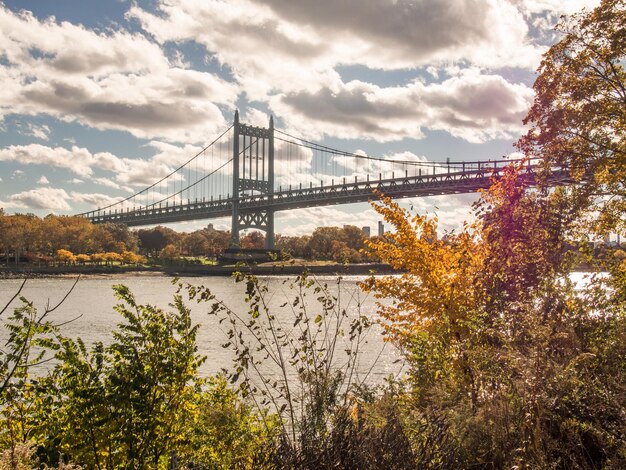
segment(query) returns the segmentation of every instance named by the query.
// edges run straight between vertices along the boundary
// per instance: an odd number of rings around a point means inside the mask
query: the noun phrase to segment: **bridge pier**
[[[266,236],[265,245],[268,250],[275,250],[275,243],[274,220],[274,211],[268,210],[267,226],[266,231]]]
[[[231,229],[231,248],[236,249],[240,247],[240,239],[239,232],[244,229],[253,228],[265,231],[265,247],[271,250],[275,249],[274,216],[274,211],[270,209],[263,209],[241,211],[239,205],[239,199],[242,195],[251,194],[258,194],[267,195],[270,201],[273,199],[274,187],[274,130],[273,117],[270,117],[269,128],[251,126],[240,123],[238,110],[234,118],[233,133],[233,189]]]

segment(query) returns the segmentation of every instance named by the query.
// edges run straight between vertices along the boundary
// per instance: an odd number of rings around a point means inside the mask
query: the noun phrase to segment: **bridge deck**
[[[326,186],[315,186],[281,189],[270,195],[240,195],[239,200],[239,213],[256,212],[263,210],[280,211],[310,207],[365,202],[372,199],[374,189],[392,198],[400,198],[469,193],[489,187],[492,176],[498,177],[503,169],[482,168],[477,170],[448,172],[436,174],[402,177],[387,179],[345,182]],[[207,201],[193,201],[177,205],[153,206],[134,210],[106,212],[96,211],[85,214],[94,223],[121,223],[131,226],[151,225],[199,219],[209,219],[231,216],[234,200],[230,198]],[[555,170],[550,177],[551,184],[562,184],[571,182],[568,173],[564,170]],[[532,167],[528,167],[525,173],[529,184],[534,184],[535,176]]]

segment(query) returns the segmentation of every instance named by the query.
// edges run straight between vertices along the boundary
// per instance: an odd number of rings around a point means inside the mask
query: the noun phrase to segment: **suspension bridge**
[[[492,176],[498,177],[506,166],[515,161],[510,159],[464,162],[434,162],[380,158],[338,150],[299,138],[274,128],[272,117],[267,128],[242,124],[236,111],[233,124],[216,139],[187,161],[151,185],[128,197],[101,208],[80,214],[95,223],[122,223],[132,227],[231,216],[231,246],[239,247],[239,231],[246,229],[258,229],[266,232],[266,248],[274,249],[274,212],[292,209],[362,202],[372,199],[374,189],[390,198],[399,198],[470,193],[489,186]],[[564,169],[553,169],[551,177],[556,184],[567,181],[568,175]],[[534,180],[535,163],[528,161],[524,171],[531,184]]]

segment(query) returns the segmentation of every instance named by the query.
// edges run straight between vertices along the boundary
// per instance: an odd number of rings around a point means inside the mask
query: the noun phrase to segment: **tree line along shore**
[[[230,245],[230,231],[215,230],[212,225],[189,233],[179,232],[167,227],[159,226],[147,229],[132,230],[122,224],[93,224],[83,217],[49,215],[43,218],[30,214],[9,215],[0,209],[0,264],[16,266],[20,264],[65,266],[70,265],[113,265],[214,263]],[[276,248],[282,260],[294,258],[345,263],[358,263],[370,260],[363,251],[366,235],[357,227],[349,225],[342,227],[319,227],[311,235],[299,236],[276,236]],[[244,249],[261,250],[266,242],[261,232],[250,232],[240,238],[240,247]]]
[[[198,266],[203,266],[208,273],[229,246],[230,231],[217,230],[210,224],[205,228],[188,233],[161,226],[145,229],[132,230],[122,224],[93,224],[83,217],[49,215],[43,218],[30,214],[8,215],[0,208],[0,267],[7,271],[19,272],[26,269],[47,274],[74,272],[148,271],[175,267],[179,270],[187,269],[191,273],[200,271]],[[380,259],[374,251],[368,250],[366,241],[375,243],[385,238],[377,236],[369,237],[357,226],[347,225],[343,227],[318,227],[311,235],[295,236],[276,235],[275,261],[287,266],[289,261],[298,260],[299,265],[311,268],[317,272],[337,272],[336,264],[351,265],[366,263],[380,264]],[[575,270],[603,269],[591,261],[626,257],[626,243],[606,241],[587,243],[569,241],[567,249],[577,257]],[[245,250],[263,250],[265,239],[263,233],[254,231],[241,236],[240,247]],[[389,270],[379,265],[378,271]],[[212,269],[217,275],[222,270]],[[290,273],[296,269],[284,269]],[[362,269],[355,268],[359,274]],[[266,271],[273,272],[268,266]]]

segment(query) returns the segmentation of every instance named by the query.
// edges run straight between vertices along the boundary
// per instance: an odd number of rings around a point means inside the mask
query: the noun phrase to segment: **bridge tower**
[[[239,122],[239,113],[237,109],[234,117],[233,158],[233,194],[231,240],[231,248],[237,248],[240,244],[239,231],[252,227],[266,232],[266,249],[275,249],[274,220],[274,210],[268,209],[239,210],[239,197],[245,194],[258,194],[267,195],[270,202],[274,192],[274,130],[273,117],[270,117],[269,127],[265,128],[246,125]]]

